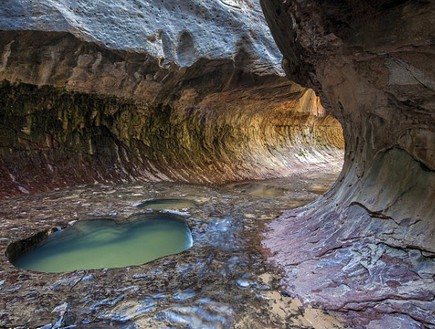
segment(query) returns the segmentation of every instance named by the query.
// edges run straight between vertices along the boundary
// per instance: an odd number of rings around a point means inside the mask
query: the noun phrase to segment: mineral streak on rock
[[[342,122],[346,146],[344,167],[340,179],[333,189],[319,200],[301,209],[287,212],[277,221],[272,224],[264,242],[271,252],[270,259],[284,267],[286,275],[283,281],[290,293],[300,296],[307,302],[318,303],[328,308],[344,312],[352,326],[358,328],[376,328],[380,327],[411,328],[434,327],[435,263],[435,74],[434,67],[435,3],[431,1],[334,1],[262,0],[261,4],[277,44],[284,55],[284,67],[289,78],[305,86],[314,88],[322,97],[322,103]]]
[[[252,66],[253,52],[246,52],[241,45],[233,58],[200,58],[187,68],[175,61],[169,66],[161,67],[159,60],[149,54],[108,48],[96,43],[81,40],[69,33],[36,31],[1,31],[0,36],[0,49],[4,48],[0,79],[4,79],[0,89],[0,124],[1,128],[0,169],[1,195],[45,190],[58,186],[69,186],[84,183],[141,179],[149,181],[184,181],[205,183],[244,179],[258,179],[282,176],[308,168],[323,168],[327,165],[340,165],[343,145],[341,126],[335,119],[326,113],[313,92],[290,82],[264,66]],[[192,42],[184,35],[185,42]]]

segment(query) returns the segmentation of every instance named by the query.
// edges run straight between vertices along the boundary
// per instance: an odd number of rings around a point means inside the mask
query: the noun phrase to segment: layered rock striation
[[[322,97],[322,102],[339,120],[343,126],[346,147],[344,167],[340,178],[330,192],[315,202],[303,208],[285,213],[279,220],[270,225],[270,230],[266,235],[265,246],[270,249],[272,260],[283,267],[285,274],[283,281],[289,292],[302,298],[307,302],[320,304],[329,309],[344,312],[351,327],[360,328],[435,328],[435,282],[435,81],[434,21],[435,5],[430,1],[327,1],[269,0],[261,3],[277,44],[284,55],[283,63],[287,74],[292,80],[315,89]]]
[[[0,169],[1,195],[9,195],[51,189],[55,187],[98,182],[115,182],[140,179],[150,181],[184,181],[198,183],[215,183],[243,179],[257,179],[287,175],[308,168],[323,168],[332,164],[340,166],[343,145],[341,125],[326,112],[313,92],[288,81],[282,74],[279,64],[281,55],[272,40],[257,1],[211,1],[206,4],[188,1],[181,4],[171,2],[127,1],[92,4],[81,2],[36,2],[24,1],[7,1],[0,11],[0,78],[3,82],[0,89]]]

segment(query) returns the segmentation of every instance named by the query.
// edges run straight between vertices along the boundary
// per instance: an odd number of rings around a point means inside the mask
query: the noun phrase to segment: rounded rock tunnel
[[[1,62],[0,67],[0,196],[49,190],[58,187],[97,182],[121,182],[135,180],[216,183],[235,180],[277,177],[303,171],[341,166],[343,135],[346,143],[343,171],[333,189],[317,201],[303,208],[289,211],[271,224],[263,243],[271,252],[270,259],[284,270],[283,282],[289,294],[343,314],[351,326],[358,328],[392,327],[415,328],[434,326],[434,220],[435,215],[434,110],[433,37],[435,24],[429,24],[435,7],[431,2],[375,0],[363,3],[356,1],[270,1],[260,1],[276,42],[284,56],[284,69],[293,84],[265,64],[255,66],[254,41],[259,36],[254,29],[242,37],[236,54],[227,57],[197,58],[204,50],[195,35],[183,33],[179,36],[180,48],[174,50],[171,34],[158,33],[146,37],[155,49],[160,43],[167,58],[104,45],[59,30],[37,31],[10,26],[0,33]],[[313,88],[322,98],[323,108],[314,93],[300,85]],[[170,61],[177,58],[190,67],[180,67]]]
[[[36,2],[20,1],[21,5],[0,7],[0,81],[0,197],[50,190],[54,188],[97,182],[156,181],[180,181],[196,183],[222,183],[226,181],[279,177],[309,170],[341,168],[345,141],[344,167],[333,189],[306,207],[288,211],[270,224],[263,243],[270,251],[269,259],[283,270],[282,284],[290,295],[342,314],[349,326],[355,328],[430,328],[434,327],[435,219],[435,140],[433,22],[434,5],[432,1],[280,0],[259,1],[283,58],[283,68],[291,82],[276,69],[275,50],[270,44],[254,1],[214,1],[198,3],[190,0],[180,4],[166,1],[143,16],[143,6],[152,3],[137,1],[134,7],[123,1],[106,7],[106,1],[66,8],[63,3],[49,3],[46,8]],[[103,25],[93,19],[103,12],[111,16]],[[54,15],[40,16],[49,7]],[[314,92],[321,97],[323,108]]]
[[[136,180],[155,181],[181,181],[195,183],[221,183],[229,181],[280,177],[310,170],[332,169],[340,170],[344,145],[341,125],[323,107],[313,91],[299,86],[278,75],[260,75],[247,70],[245,64],[250,55],[242,50],[234,61],[201,59],[188,68],[160,68],[157,59],[144,66],[140,58],[132,58],[129,53],[115,52],[79,40],[69,34],[40,32],[2,32],[2,40],[11,45],[8,54],[8,66],[2,72],[0,125],[2,135],[0,177],[2,195],[49,190],[56,187],[98,182],[119,182]],[[96,58],[104,70],[113,60],[124,61],[125,70],[119,73],[124,80],[123,88],[106,90],[106,74],[93,67],[74,67],[75,74],[69,76],[69,63],[58,62],[53,68],[48,83],[41,84],[42,77],[34,72],[46,72],[48,64],[43,59],[32,65],[30,59],[48,52],[53,48],[62,54],[74,52],[77,64],[86,57],[89,62]],[[133,80],[131,73],[138,69],[145,80]],[[27,48],[30,39],[34,47]]]

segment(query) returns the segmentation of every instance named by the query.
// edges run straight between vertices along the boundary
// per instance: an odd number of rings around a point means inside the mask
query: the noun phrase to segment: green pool
[[[175,210],[191,208],[196,206],[196,203],[194,201],[187,199],[178,199],[172,198],[174,199],[155,199],[147,200],[141,203],[136,207],[140,208],[144,208],[158,210],[171,209],[175,209]]]
[[[143,214],[135,216],[134,220],[115,221],[109,218],[77,221],[74,225],[53,234],[37,246],[12,262],[16,267],[43,272],[63,272],[84,269],[112,268],[143,264],[164,256],[178,253],[191,247],[193,243],[191,232],[188,226],[182,217],[171,214]]]

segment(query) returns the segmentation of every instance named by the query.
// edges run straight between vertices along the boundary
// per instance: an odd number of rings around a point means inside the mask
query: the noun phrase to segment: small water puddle
[[[173,209],[175,210],[192,208],[193,207],[197,205],[194,201],[187,199],[153,199],[151,200],[147,200],[139,204],[137,207],[140,208],[152,209],[156,210]]]
[[[241,183],[231,184],[226,187],[236,190],[240,190],[241,193],[260,198],[270,198],[280,196],[282,196],[287,190],[283,188],[271,185],[261,182],[245,182]]]
[[[83,269],[115,268],[143,264],[164,256],[178,253],[191,247],[193,243],[190,229],[182,217],[171,214],[162,214],[144,214],[136,215],[127,220],[117,221],[107,218],[77,221],[74,225],[54,233],[35,247],[15,259],[10,260],[16,267],[43,272],[64,272]],[[8,249],[25,249],[18,244],[24,245],[24,241],[19,241],[14,244],[10,245]]]

